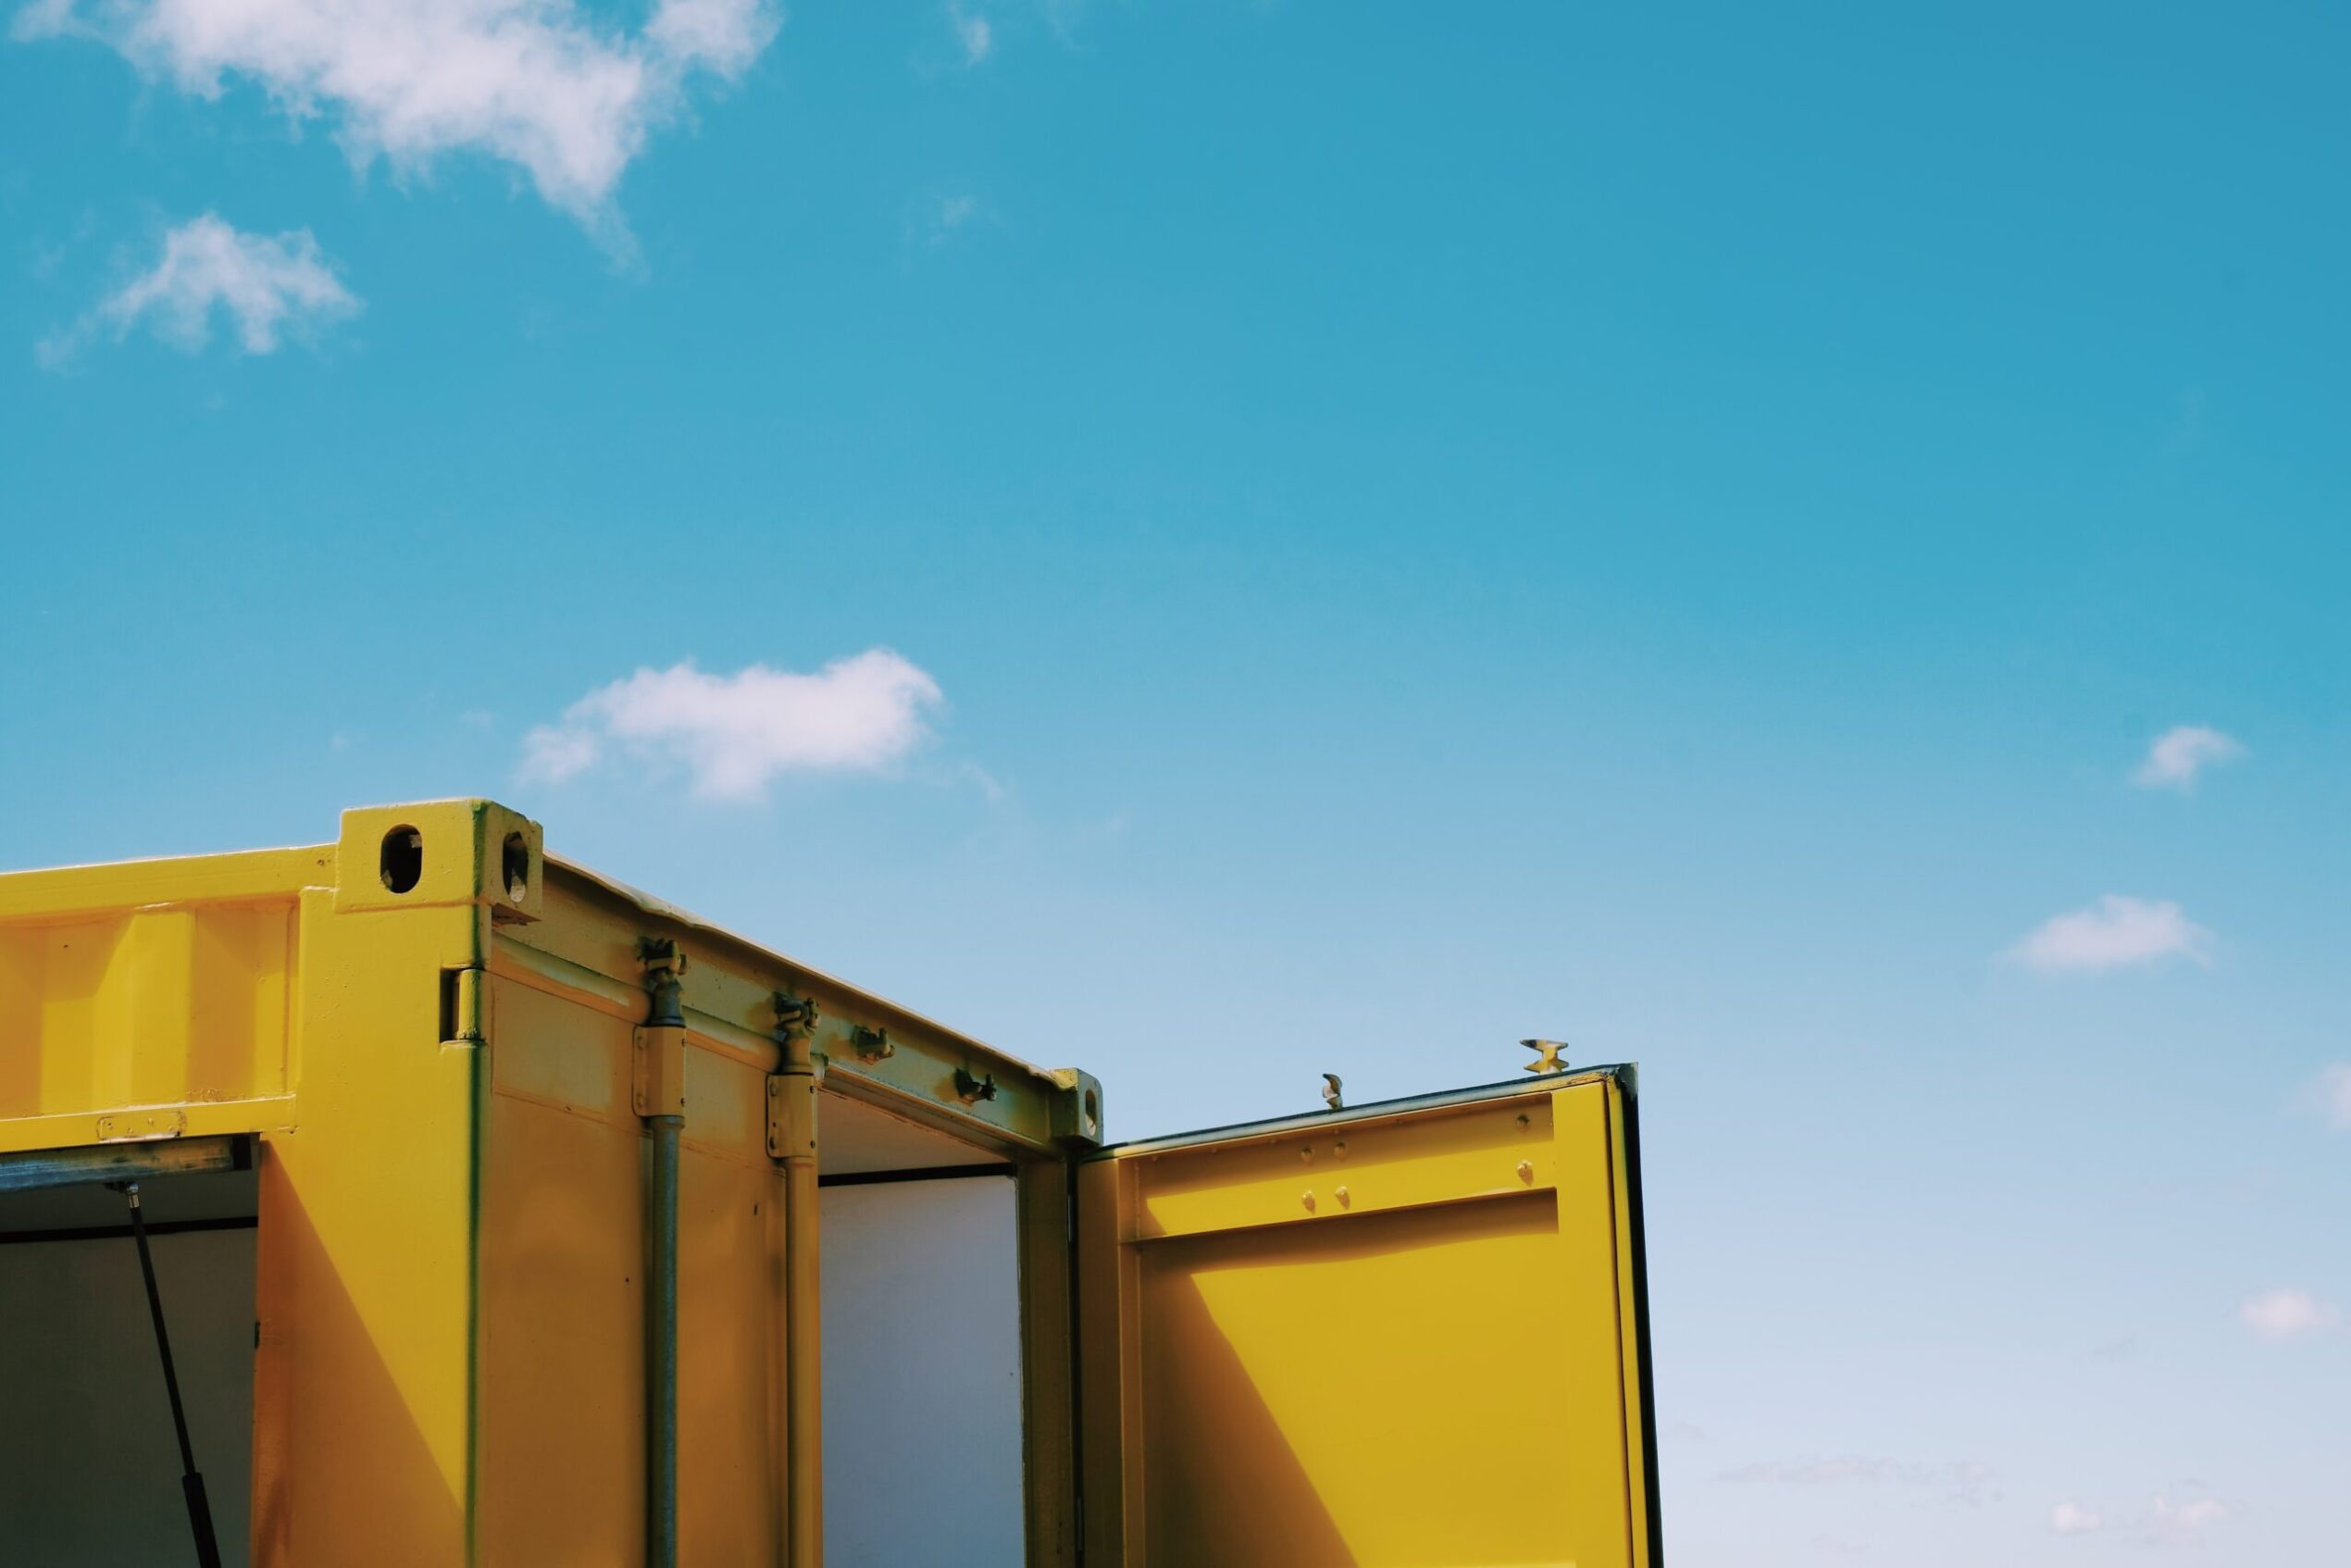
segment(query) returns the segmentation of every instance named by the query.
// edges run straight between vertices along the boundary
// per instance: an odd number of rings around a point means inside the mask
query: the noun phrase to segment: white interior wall
[[[1025,1555],[1017,1217],[1014,1184],[1007,1175],[825,1187],[820,1198],[826,1562],[831,1568],[1021,1568]]]
[[[82,1240],[15,1240],[0,1245],[0,1562],[35,1568],[180,1568],[195,1560],[180,1480],[180,1465],[134,1244],[127,1236]],[[198,1466],[205,1475],[224,1564],[247,1564],[253,1410],[255,1231],[236,1229],[160,1235],[150,1242]],[[0,1229],[19,1216],[0,1203]],[[119,1222],[121,1199],[105,1206]]]

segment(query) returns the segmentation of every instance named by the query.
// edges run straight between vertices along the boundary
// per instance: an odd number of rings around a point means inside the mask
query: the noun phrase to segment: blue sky
[[[428,47],[388,51],[384,5],[266,0],[239,32],[141,0],[112,9],[35,5],[0,47],[0,865],[324,840],[346,803],[488,792],[542,818],[552,845],[1038,1060],[1097,1071],[1121,1137],[1313,1107],[1324,1069],[1362,1100],[1508,1076],[1527,1033],[1643,1064],[1668,1541],[1694,1564],[2323,1562],[2341,1555],[2351,1414],[2351,989],[2345,977],[2351,366],[2344,21],[2289,7],[1500,9],[1146,1],[765,9],[747,0],[576,11],[453,0]]]

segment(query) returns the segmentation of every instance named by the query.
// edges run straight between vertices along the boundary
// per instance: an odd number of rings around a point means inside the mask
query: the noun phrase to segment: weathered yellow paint
[[[900,1115],[1009,1151],[1059,1154],[1077,1118],[1076,1105],[1093,1081],[1084,1075],[1045,1071],[793,960],[765,951],[683,911],[558,861],[550,861],[550,897],[541,920],[527,927],[502,927],[491,961],[497,970],[530,968],[574,978],[591,992],[616,981],[635,991],[641,971],[635,945],[648,932],[673,935],[691,960],[684,983],[689,1036],[700,1046],[743,1051],[774,1063],[775,997],[780,992],[815,1001],[820,1012],[811,1048],[825,1063],[826,1089],[869,1101]],[[994,1078],[996,1098],[966,1105],[953,1091],[956,1068]],[[859,1026],[886,1029],[894,1051],[877,1061],[861,1060],[850,1040]]]
[[[682,1109],[678,1393],[681,1562],[820,1568],[816,1156],[825,1095],[865,1101],[1018,1165],[1029,1562],[1156,1568],[1465,1563],[1643,1568],[1652,1561],[1627,1079],[1610,1072],[1547,1077],[1486,1093],[1133,1147],[1074,1165],[1101,1135],[1100,1087],[1083,1072],[1041,1070],[543,853],[537,824],[490,802],[455,800],[352,811],[330,846],[0,876],[0,1152],[250,1134],[260,1151],[252,1561],[274,1568],[640,1562],[646,1489],[645,1111]],[[682,1028],[647,1029],[645,941],[671,942],[685,960]],[[993,1082],[995,1097],[964,1101],[957,1083]]]
[[[137,1118],[118,1114],[134,1108],[180,1111],[190,1132],[253,1131],[282,1119],[289,1088],[290,984],[294,954],[294,888],[281,888],[271,900],[220,904],[150,902],[137,908],[80,909],[47,922],[24,915],[25,889],[0,885],[0,907],[20,911],[0,920],[0,1037],[11,1043],[0,1056],[0,1149],[41,1148],[145,1135]]]
[[[1553,1188],[1558,1176],[1550,1104],[1538,1096],[1459,1108],[1445,1115],[1333,1126],[1272,1137],[1246,1138],[1217,1145],[1216,1158],[1146,1153],[1128,1164],[1133,1191],[1126,1237],[1139,1239],[1222,1232],[1309,1218],[1366,1213]]]
[[[1598,1076],[1408,1111],[1113,1151],[1081,1169],[1079,1218],[1088,1562],[1155,1568],[1468,1563],[1630,1568],[1648,1562],[1643,1495],[1626,1455],[1641,1448],[1628,1265],[1618,1241],[1629,1221],[1609,1114],[1621,1086]]]
[[[1100,1114],[1090,1079],[1044,1072],[628,890],[543,858],[538,825],[492,803],[457,800],[352,811],[331,846],[0,876],[0,1151],[235,1133],[260,1137],[254,1562],[277,1567],[633,1562],[641,1549],[644,1475],[643,1126],[636,1114],[634,1037],[649,1014],[639,944],[665,939],[689,952],[683,1039],[665,1039],[645,1092],[684,1109],[680,1213],[680,1535],[683,1562],[816,1562],[816,1310],[813,1223],[794,1228],[787,1209],[814,1210],[814,1149],[768,1149],[769,1077],[787,1064],[777,1037],[778,992],[815,999],[822,1019],[797,1056],[805,1088],[858,1026],[889,1029],[893,1056],[833,1068],[827,1086],[965,1138],[980,1151],[1060,1164],[1066,1130]],[[958,1069],[996,1082],[996,1099],[967,1105],[953,1091]]]
[[[331,889],[303,895],[298,1010],[303,1044],[297,1126],[267,1135],[263,1150],[258,1238],[255,1561],[261,1565],[452,1563],[472,1562],[475,1179],[480,1049],[441,1041],[441,972],[478,962],[483,921],[468,907],[337,914]]]
[[[486,1118],[481,1299],[482,1509],[485,1562],[631,1560],[621,1549],[641,1536],[643,1503],[642,1127],[629,1108],[631,1024],[498,977],[491,985],[492,1075]],[[566,1476],[563,1489],[543,1484],[547,1474]]]
[[[543,907],[542,836],[539,825],[510,809],[487,801],[459,801],[354,809],[343,815],[334,902],[339,912],[448,907],[487,908],[501,921],[536,920]],[[390,839],[399,829],[410,829],[422,846],[411,884],[393,887],[385,859]]]

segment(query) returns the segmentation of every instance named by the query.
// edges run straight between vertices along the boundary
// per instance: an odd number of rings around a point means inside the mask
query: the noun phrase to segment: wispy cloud
[[[2147,1519],[2135,1530],[2140,1538],[2151,1544],[2200,1545],[2206,1530],[2243,1512],[2239,1507],[2207,1494],[2197,1487],[2188,1487],[2160,1492],[2151,1500]]]
[[[2320,1335],[2333,1329],[2341,1320],[2337,1309],[2304,1288],[2283,1288],[2268,1291],[2242,1302],[2237,1314],[2245,1326],[2260,1338],[2279,1342]]]
[[[2057,1503],[2051,1510],[2050,1528],[2059,1535],[2073,1535],[2094,1533],[2102,1529],[2106,1522],[2099,1510],[2071,1500]]]
[[[2052,917],[2026,936],[2008,952],[2009,959],[2044,973],[2092,973],[2148,964],[2177,956],[2206,961],[2212,934],[2189,921],[2176,902],[2108,894],[2090,906]]]
[[[2116,1535],[2141,1546],[2201,1546],[2206,1530],[2243,1512],[2239,1506],[2212,1496],[2199,1485],[2188,1483],[2154,1494],[2144,1512],[2133,1511],[2113,1519],[2097,1505],[2070,1500],[2057,1504],[2050,1511],[2049,1528],[2060,1536]]]
[[[957,42],[963,52],[964,66],[974,67],[985,62],[993,53],[995,42],[993,27],[985,16],[966,9],[962,5],[950,5],[948,16]]]
[[[966,192],[927,197],[920,209],[922,235],[928,244],[939,246],[984,213],[978,197]]]
[[[618,179],[654,129],[678,116],[695,78],[738,78],[772,40],[778,22],[772,0],[657,0],[640,32],[624,33],[590,20],[571,0],[39,0],[18,12],[11,31],[19,40],[73,35],[107,44],[143,70],[205,98],[218,97],[231,78],[255,82],[295,118],[330,118],[355,164],[382,156],[400,169],[421,168],[443,154],[471,151],[525,169],[544,200],[617,236],[609,204]]]
[[[1973,1461],[1923,1463],[1882,1457],[1846,1456],[1794,1462],[1761,1462],[1721,1472],[1718,1478],[1725,1482],[1809,1487],[1866,1483],[1943,1487],[1951,1501],[1973,1508],[1999,1499],[1996,1474],[1988,1465]]]
[[[240,230],[209,212],[167,232],[156,263],[101,303],[72,327],[38,344],[40,362],[53,369],[66,364],[94,337],[108,333],[118,341],[145,323],[162,339],[187,352],[197,352],[210,341],[215,316],[223,313],[233,321],[238,345],[249,355],[273,354],[289,332],[302,334],[356,313],[361,304],[343,285],[306,229],[267,236]]]
[[[892,651],[878,648],[830,662],[812,675],[776,670],[758,664],[726,676],[703,673],[690,660],[665,670],[643,669],[591,692],[568,708],[559,722],[536,728],[525,739],[520,776],[526,781],[561,783],[620,755],[652,765],[684,768],[698,797],[730,801],[757,800],[775,778],[790,772],[869,772],[886,769],[911,755],[929,736],[926,716],[943,698],[932,677]]]
[[[2332,1064],[2322,1069],[2315,1086],[2320,1110],[2331,1126],[2337,1130],[2351,1131],[2351,1064]]]
[[[902,210],[902,265],[911,267],[931,252],[941,252],[980,224],[995,221],[995,216],[977,194],[969,192],[935,190],[910,196]]]
[[[2135,782],[2145,788],[2169,788],[2185,792],[2193,790],[2203,769],[2229,762],[2245,754],[2245,748],[2234,738],[2213,728],[2194,725],[2174,726],[2153,741],[2146,755],[2133,776]]]

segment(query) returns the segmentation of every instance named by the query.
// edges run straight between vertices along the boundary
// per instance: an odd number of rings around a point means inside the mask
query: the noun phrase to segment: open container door
[[[1079,1167],[1076,1224],[1086,1557],[1089,1568],[1303,1568],[1344,1564],[1371,1568],[1646,1568],[1658,1561],[1633,1070],[1602,1067],[1437,1097],[1115,1147]]]

